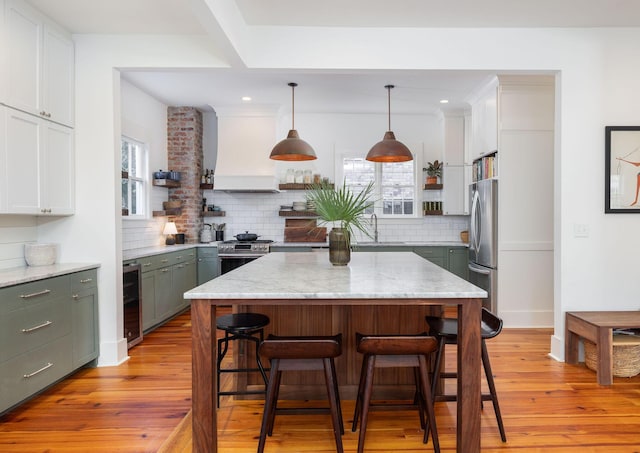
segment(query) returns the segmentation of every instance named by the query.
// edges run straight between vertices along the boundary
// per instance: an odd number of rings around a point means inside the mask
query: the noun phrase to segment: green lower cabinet
[[[170,316],[175,310],[176,300],[176,293],[173,289],[173,271],[172,267],[166,267],[153,271],[156,273],[155,284],[155,295],[156,321],[161,322]]]
[[[155,304],[156,293],[155,290],[156,273],[152,271],[150,272],[143,272],[141,275],[142,299],[143,332],[146,332],[152,327],[157,324],[157,320]]]
[[[188,305],[187,301],[183,298],[183,293],[197,286],[197,274],[196,263],[195,259],[173,266],[173,286],[175,306],[173,307],[174,311],[179,311]]]
[[[451,272],[468,281],[468,249],[465,247],[453,247],[448,249],[448,265],[447,269]]]
[[[421,247],[414,247],[413,252],[424,258],[443,268],[447,269],[448,265],[448,259],[445,247],[429,247],[425,246]]]
[[[217,248],[210,247],[212,248],[198,248],[197,253],[197,285],[201,285],[219,276],[220,272],[219,268],[218,253]]]

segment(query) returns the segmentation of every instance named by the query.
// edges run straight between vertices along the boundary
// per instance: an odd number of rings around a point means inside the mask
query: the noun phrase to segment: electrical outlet
[[[579,238],[584,238],[589,237],[589,226],[586,224],[574,224],[573,227],[574,233],[574,237]]]

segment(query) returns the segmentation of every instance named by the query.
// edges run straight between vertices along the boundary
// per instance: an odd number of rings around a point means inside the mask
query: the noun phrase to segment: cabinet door
[[[465,157],[464,152],[465,148],[464,136],[465,138],[465,120],[463,115],[461,112],[460,116],[446,116],[444,119],[444,138],[443,157],[444,165],[464,165]]]
[[[146,331],[152,327],[157,323],[155,300],[155,278],[155,274],[154,270],[149,272],[145,272],[141,274],[142,296],[142,306],[143,330]]]
[[[155,307],[156,321],[159,322],[165,319],[175,311],[176,305],[176,300],[175,293],[173,290],[173,276],[172,267],[165,267],[155,271]]]
[[[72,127],[74,123],[74,49],[73,42],[67,35],[51,25],[45,24],[43,31],[43,51],[41,87],[42,109],[39,113],[48,119]]]
[[[220,275],[217,249],[205,249],[199,248],[197,254],[198,258],[197,269],[197,284],[200,285]]]
[[[186,306],[187,304],[184,299],[183,295],[186,291],[195,287],[197,282],[197,272],[194,259],[186,262],[173,266],[173,282],[174,298],[175,302],[174,307],[174,312],[178,311]]]
[[[43,149],[42,156],[41,186],[43,190],[41,197],[41,209],[45,210],[47,214],[58,215],[72,215],[75,210],[75,175],[73,135],[73,129],[47,121],[42,121],[42,145]]]
[[[465,167],[462,165],[445,165],[443,169],[443,186],[442,193],[443,215],[465,215],[465,197],[467,190],[465,186]]]
[[[468,249],[463,247],[459,247],[455,248],[449,248],[448,253],[448,270],[466,280],[468,280]]]
[[[41,73],[43,24],[42,17],[39,13],[24,2],[12,0],[7,0],[6,15],[6,41],[5,45],[6,61],[2,71],[6,71],[6,104],[27,112],[38,114],[42,109],[39,90]]]
[[[98,357],[99,348],[98,333],[98,302],[97,287],[76,292],[72,295],[73,303],[72,307],[73,339],[73,367],[77,368],[84,365],[94,359]]]
[[[7,208],[5,213],[20,214],[39,214],[41,203],[40,196],[41,190],[39,172],[41,156],[40,151],[40,136],[41,120],[33,116],[11,108],[4,108],[5,112],[6,144],[6,179],[3,185],[6,192]]]

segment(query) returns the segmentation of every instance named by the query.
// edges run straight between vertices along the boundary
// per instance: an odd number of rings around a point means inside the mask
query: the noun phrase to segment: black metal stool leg
[[[482,360],[489,389],[491,398],[496,416],[501,437],[502,441],[506,443],[506,435],[504,427],[498,402],[497,394],[493,377],[489,359],[488,353],[485,342],[482,340]]]

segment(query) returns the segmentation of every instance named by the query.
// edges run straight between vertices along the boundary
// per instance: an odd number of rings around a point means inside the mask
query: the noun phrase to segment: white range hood
[[[277,140],[276,134],[277,124],[277,106],[259,107],[251,106],[246,108],[215,108],[217,116],[218,129],[217,155],[214,176],[214,190],[229,192],[250,192],[254,193],[265,192],[269,193],[278,192],[278,183],[275,162],[269,158],[270,153]]]

